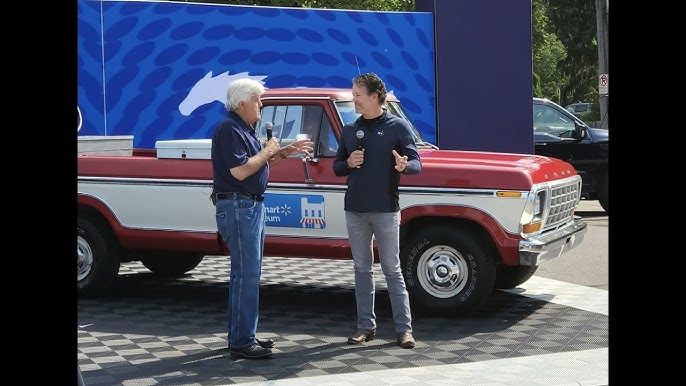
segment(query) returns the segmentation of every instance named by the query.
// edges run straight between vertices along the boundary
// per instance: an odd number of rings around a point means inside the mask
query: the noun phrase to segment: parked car
[[[571,112],[572,113],[578,117],[582,117],[586,115],[591,112],[591,103],[583,102],[576,102],[578,103],[573,103],[565,107],[567,111]]]
[[[598,200],[603,209],[609,213],[608,161],[609,129],[592,128],[576,116],[552,101],[545,99],[533,98],[533,118],[535,149],[535,153],[564,160],[573,165],[582,178],[582,197],[592,200]]]

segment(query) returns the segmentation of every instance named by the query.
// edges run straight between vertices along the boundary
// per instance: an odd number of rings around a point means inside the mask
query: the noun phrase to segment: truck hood
[[[525,190],[529,190],[533,184],[549,182],[569,177],[578,174],[572,165],[559,159],[530,154],[501,153],[491,152],[447,150],[420,150],[420,155],[422,162],[422,170],[420,174],[412,176],[403,176],[403,185],[426,186],[439,186],[459,188]]]

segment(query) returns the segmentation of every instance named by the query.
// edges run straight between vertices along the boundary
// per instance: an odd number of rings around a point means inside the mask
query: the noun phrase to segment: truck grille
[[[558,185],[552,185],[550,191],[550,208],[544,226],[544,231],[555,229],[565,224],[573,219],[574,212],[579,203],[581,195],[581,178],[575,178],[571,180],[561,180],[562,183]]]

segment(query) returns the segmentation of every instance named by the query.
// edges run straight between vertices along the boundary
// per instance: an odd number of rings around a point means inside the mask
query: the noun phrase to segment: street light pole
[[[597,37],[598,43],[599,75],[606,74],[609,80],[609,56],[608,50],[609,44],[608,32],[609,16],[609,0],[596,0]],[[600,76],[599,79],[599,94],[600,122],[599,127],[609,129],[609,116],[608,112],[609,90],[609,81],[606,94],[600,94]]]

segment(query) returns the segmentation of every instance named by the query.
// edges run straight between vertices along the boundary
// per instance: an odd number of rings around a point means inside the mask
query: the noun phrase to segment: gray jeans
[[[401,271],[399,256],[399,236],[400,212],[386,213],[364,213],[345,211],[346,222],[350,245],[354,263],[356,304],[357,308],[357,328],[364,330],[375,330],[377,326],[374,308],[375,300],[375,285],[373,271],[373,237],[376,239],[382,271],[385,277],[391,304],[396,333],[401,333],[412,330],[409,297]]]

